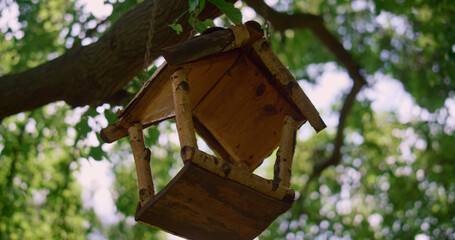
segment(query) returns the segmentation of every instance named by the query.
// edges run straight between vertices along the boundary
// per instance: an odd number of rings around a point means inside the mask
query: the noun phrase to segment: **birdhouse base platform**
[[[135,217],[137,221],[153,226],[179,236],[190,239],[252,239],[260,234],[280,215],[290,208],[294,199],[294,190],[275,184],[270,180],[265,179],[233,165],[223,160],[197,150],[193,158],[185,163],[185,165],[171,182],[142,207],[138,205]]]

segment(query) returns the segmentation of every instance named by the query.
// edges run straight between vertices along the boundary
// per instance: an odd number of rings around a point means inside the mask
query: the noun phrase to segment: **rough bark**
[[[122,88],[138,74],[142,71],[150,23],[152,20],[152,39],[150,51],[150,59],[155,59],[160,55],[159,50],[164,47],[186,40],[189,36],[190,26],[185,23],[186,17],[181,18],[184,31],[178,36],[168,25],[188,8],[188,0],[146,0],[135,7],[125,14],[95,43],[85,46],[69,50],[61,56],[55,59],[21,73],[0,76],[0,120],[7,116],[36,108],[55,101],[63,100],[74,107],[86,105],[95,106],[102,104],[122,95]],[[215,6],[208,4],[200,15],[200,19],[213,18],[221,13]]]

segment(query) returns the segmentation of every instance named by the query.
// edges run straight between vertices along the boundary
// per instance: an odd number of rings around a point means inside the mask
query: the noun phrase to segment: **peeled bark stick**
[[[316,109],[311,101],[299,86],[295,78],[288,70],[286,66],[282,63],[274,52],[270,43],[264,39],[260,39],[252,45],[253,51],[265,65],[265,66],[276,80],[280,82],[278,87],[289,100],[295,103],[297,107],[309,122],[314,129],[318,132],[327,127],[320,117]]]
[[[288,187],[278,186],[268,180],[257,175],[253,174],[248,170],[246,170],[236,167],[222,159],[216,157],[201,151],[196,150],[194,157],[193,163],[205,169],[211,173],[217,175],[222,178],[235,182],[239,183],[244,186],[248,188],[253,189],[264,194],[277,199],[292,203],[295,197],[294,191]]]
[[[241,160],[237,162],[236,161],[235,166],[236,166],[248,171],[250,171],[250,166],[244,161]]]
[[[145,147],[142,127],[142,123],[135,123],[129,127],[128,131],[130,138],[130,144],[132,149],[135,162],[139,188],[139,195],[141,206],[144,206],[154,195],[154,189],[152,176],[150,164],[150,157],[151,153],[149,149]]]
[[[194,153],[197,148],[197,144],[195,135],[195,131],[193,121],[193,117],[190,103],[189,92],[190,91],[189,86],[187,79],[187,73],[184,69],[180,69],[175,72],[171,77],[172,88],[174,99],[175,113],[177,129],[181,148],[181,156],[183,161],[185,162],[189,160],[193,157]]]
[[[291,171],[293,158],[295,149],[297,125],[298,123],[293,117],[288,115],[284,118],[284,122],[278,151],[274,168],[274,182],[283,186],[288,187],[290,186]]]

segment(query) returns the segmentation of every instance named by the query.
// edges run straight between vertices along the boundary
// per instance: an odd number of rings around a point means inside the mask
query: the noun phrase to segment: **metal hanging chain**
[[[150,51],[152,43],[153,25],[154,13],[153,8],[154,10],[155,6],[152,6],[151,15],[150,19],[149,26],[148,34],[146,44],[146,49],[144,57],[143,74],[142,72],[141,81],[141,82],[143,86],[146,80],[147,70],[147,69],[150,63],[150,55],[151,55]]]

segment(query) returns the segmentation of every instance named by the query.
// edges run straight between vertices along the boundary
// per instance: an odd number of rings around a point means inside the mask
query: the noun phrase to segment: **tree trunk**
[[[157,58],[160,54],[160,49],[187,39],[190,31],[190,26],[186,23],[187,15],[180,19],[185,30],[179,35],[168,26],[183,12],[188,9],[188,0],[146,0],[136,6],[124,15],[96,42],[89,45],[68,50],[65,54],[55,59],[21,73],[0,76],[0,120],[7,116],[33,109],[58,100],[63,100],[74,107],[87,105],[97,106],[120,95],[123,87],[138,74],[142,71],[150,23],[152,20],[152,41],[150,49],[150,60]],[[214,18],[221,13],[214,5],[208,4],[200,15],[199,19]]]

